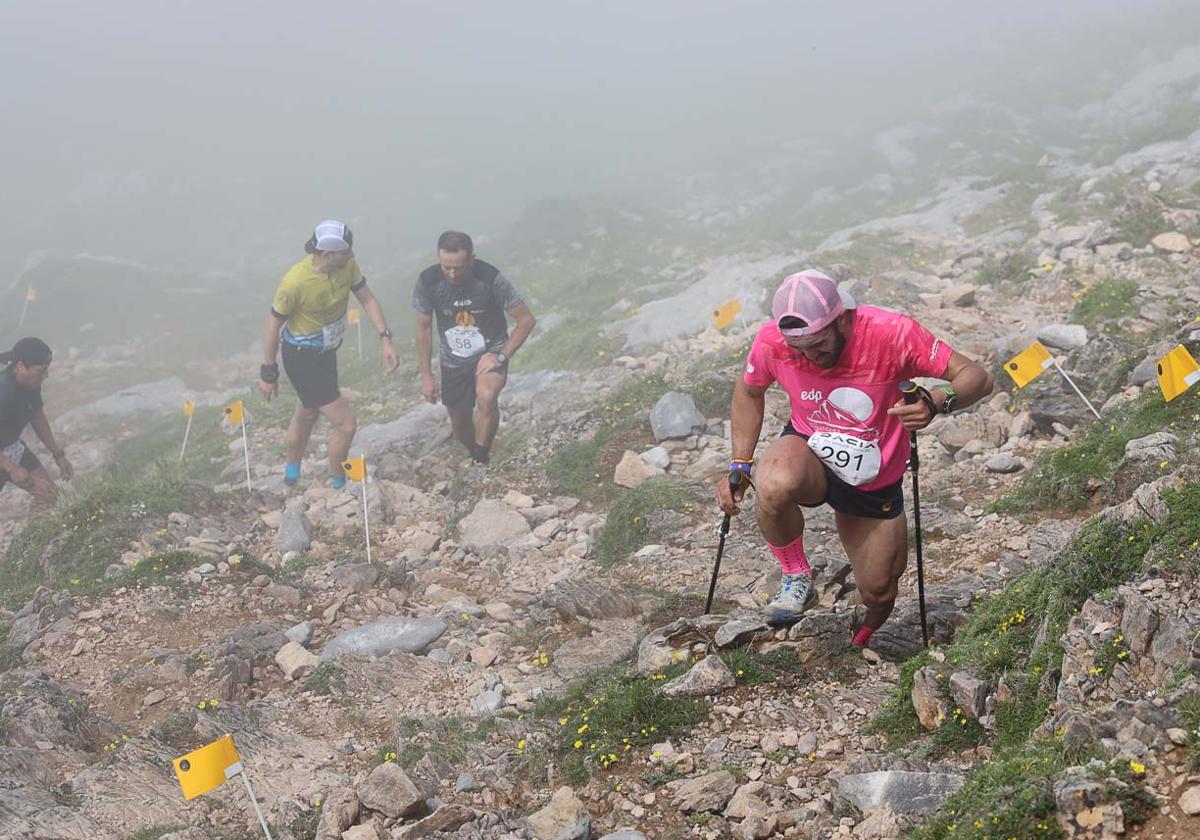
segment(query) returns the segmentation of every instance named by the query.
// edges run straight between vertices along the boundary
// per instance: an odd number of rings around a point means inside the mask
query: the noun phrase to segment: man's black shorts
[[[339,398],[336,352],[295,345],[284,340],[282,347],[282,363],[289,380],[297,392],[304,407],[310,409],[319,408],[333,402]]]
[[[808,507],[817,507],[825,502],[836,511],[855,516],[879,519],[891,519],[904,514],[904,499],[901,479],[891,485],[871,491],[863,491],[845,482],[821,461],[827,482],[826,498],[820,503],[802,505]],[[807,441],[807,437],[796,430],[789,422],[783,429],[781,436],[799,436]]]
[[[475,366],[473,365],[451,368],[444,366],[440,367],[441,379],[440,387],[442,403],[449,409],[459,411],[469,411],[474,408],[476,400],[476,379]],[[507,364],[500,367],[501,375],[507,375]]]
[[[40,461],[26,445],[23,455],[19,462],[19,466],[31,473],[35,470],[42,468],[42,465]],[[0,469],[0,490],[10,481],[10,477],[7,471]]]

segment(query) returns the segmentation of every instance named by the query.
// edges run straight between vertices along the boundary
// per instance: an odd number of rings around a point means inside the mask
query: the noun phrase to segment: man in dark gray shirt
[[[423,397],[433,404],[440,398],[447,409],[455,436],[467,449],[476,463],[487,463],[499,423],[498,396],[506,381],[509,358],[520,348],[534,327],[535,318],[520,294],[498,268],[474,257],[472,238],[463,232],[447,231],[437,239],[438,263],[422,271],[416,283],[412,302],[416,312],[417,347]],[[435,319],[439,334],[440,388],[432,369],[432,330]],[[510,336],[506,313],[516,321]]]
[[[11,351],[0,353],[0,490],[10,481],[33,495],[36,505],[46,507],[55,500],[57,493],[54,483],[40,461],[20,438],[28,425],[51,453],[63,478],[68,481],[74,476],[73,467],[54,437],[43,407],[41,387],[47,377],[52,359],[51,348],[41,339],[27,337],[18,341]]]

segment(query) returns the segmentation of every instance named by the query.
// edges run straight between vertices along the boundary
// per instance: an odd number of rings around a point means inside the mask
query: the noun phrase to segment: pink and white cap
[[[825,274],[814,269],[806,269],[786,277],[774,295],[772,313],[776,323],[787,317],[799,318],[806,326],[780,330],[782,335],[791,337],[812,335],[833,322],[848,307],[853,308],[853,301],[847,303],[839,292],[835,281]]]

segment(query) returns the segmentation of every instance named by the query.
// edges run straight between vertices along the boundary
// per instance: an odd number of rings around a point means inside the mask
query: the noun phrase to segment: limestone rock
[[[698,697],[718,694],[722,691],[736,686],[736,680],[726,664],[717,655],[709,655],[695,665],[684,674],[664,684],[660,690],[666,695],[672,697]]]
[[[309,673],[316,668],[320,661],[318,657],[313,654],[296,642],[287,642],[275,655],[275,661],[287,679],[296,679]]]
[[[357,791],[362,807],[381,813],[388,817],[396,818],[405,816],[416,810],[424,803],[425,795],[399,766],[393,762],[385,762],[374,769],[365,782]]]
[[[538,840],[589,840],[591,833],[591,818],[584,803],[576,797],[571,788],[565,786],[558,789],[546,806],[529,816],[526,821],[530,834]]]

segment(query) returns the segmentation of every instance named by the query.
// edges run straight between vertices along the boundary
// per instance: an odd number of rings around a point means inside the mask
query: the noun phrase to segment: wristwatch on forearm
[[[509,356],[502,349],[495,354],[500,365],[506,365],[509,360]]]
[[[958,402],[958,397],[957,393],[953,387],[949,385],[941,386],[941,390],[944,392],[945,396],[939,408],[939,413],[944,414],[950,414],[957,408]]]
[[[385,329],[379,332],[379,336],[380,340],[387,339],[391,339],[393,335],[390,329],[385,327]]]

